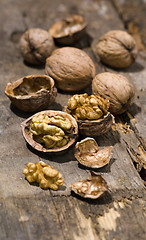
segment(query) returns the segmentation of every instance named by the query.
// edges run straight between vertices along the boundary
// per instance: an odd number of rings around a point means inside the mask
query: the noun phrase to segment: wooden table
[[[139,174],[136,167],[135,161],[140,159],[144,161],[144,155],[140,155],[138,148],[139,144],[145,150],[144,137],[146,133],[145,121],[144,117],[145,109],[146,47],[146,29],[145,14],[146,6],[144,0],[123,1],[117,0],[76,0],[72,1],[64,0],[61,1],[57,0],[0,0],[0,102],[0,178],[1,182],[0,189],[0,239],[3,240],[37,240],[83,240],[106,240],[114,239],[126,240],[145,239],[146,235],[145,200],[144,175],[144,169]],[[97,73],[107,71],[114,72],[118,72],[128,77],[134,83],[136,90],[136,97],[134,103],[127,112],[117,118],[118,126],[117,131],[111,130],[106,134],[95,139],[101,147],[113,145],[113,154],[109,165],[96,171],[106,179],[110,190],[102,198],[95,200],[85,200],[72,194],[68,188],[71,183],[90,176],[90,171],[79,165],[74,156],[74,149],[69,150],[66,154],[58,156],[53,155],[47,156],[37,153],[28,146],[25,142],[22,135],[20,126],[21,122],[31,115],[18,110],[11,105],[9,99],[5,96],[4,91],[7,83],[12,82],[26,75],[35,74],[44,74],[44,66],[37,68],[24,64],[18,48],[18,44],[20,37],[25,30],[32,27],[39,27],[47,30],[53,23],[68,14],[78,13],[83,14],[86,18],[88,23],[87,34],[75,47],[79,47],[88,53],[96,65],[96,69]],[[139,55],[135,63],[128,68],[121,71],[116,71],[101,64],[98,57],[95,52],[95,46],[99,37],[106,32],[114,29],[126,29],[133,35],[136,40],[139,50]],[[37,186],[29,184],[25,179],[22,171],[28,162],[37,162],[41,160],[52,166],[61,172],[64,178],[64,185],[57,191],[43,190]],[[56,100],[49,108],[59,110],[66,104],[70,94],[58,93]],[[124,133],[125,122],[129,125],[130,131]],[[85,92],[92,93],[89,87]]]

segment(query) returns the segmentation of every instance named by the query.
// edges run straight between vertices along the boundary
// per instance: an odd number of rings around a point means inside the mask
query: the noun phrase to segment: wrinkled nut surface
[[[120,114],[126,111],[131,104],[133,103],[135,94],[135,90],[133,85],[132,84],[127,78],[122,75],[108,72],[104,72],[106,73],[103,73],[96,75],[92,82],[92,92],[93,94],[97,94],[104,98],[106,98],[108,99],[110,103],[109,110],[112,114],[117,115],[115,114]]]
[[[39,151],[50,153],[61,152],[68,149],[70,146],[74,144],[78,135],[78,126],[76,120],[70,115],[66,113],[59,111],[55,111],[50,110],[46,111],[43,111],[36,114],[26,120],[21,124],[22,128],[23,135],[26,141],[34,148]]]
[[[58,190],[59,186],[63,185],[64,181],[62,175],[56,170],[52,167],[48,165],[42,161],[35,163],[29,162],[23,170],[23,173],[28,181],[31,183],[35,182],[39,183],[39,185],[42,189],[46,189],[49,188],[54,190]]]
[[[106,182],[102,176],[98,175],[97,176],[93,176],[89,178],[82,180],[79,181],[72,184],[71,185],[70,187],[72,191],[73,191],[78,195],[84,198],[88,198],[95,199],[99,198],[100,196],[104,194],[105,191],[107,191],[107,186]]]
[[[87,93],[83,94],[73,95],[68,101],[68,105],[64,107],[64,111],[74,116],[77,120],[80,133],[81,134],[85,136],[98,136],[103,134],[107,132],[111,127],[114,121],[114,117],[108,112],[109,102],[109,101],[98,96],[94,95],[88,96],[88,94]]]
[[[62,90],[69,91],[77,91],[86,88],[91,82],[95,75],[96,71],[95,66],[93,62],[89,56],[83,51],[79,49],[71,47],[64,47],[58,49],[54,51],[50,57],[48,57],[46,61],[45,72],[55,80],[56,86],[58,88]]]
[[[50,29],[49,30],[50,35],[53,37],[56,43],[64,45],[72,45],[82,37],[85,31],[85,29],[87,25],[86,21],[84,17],[80,15],[72,15],[61,20],[52,25]]]
[[[98,54],[102,62],[112,67],[119,68],[125,68],[131,65],[135,60],[137,56],[138,52],[137,47],[135,41],[132,36],[127,33],[128,32],[117,30],[113,30],[115,31],[110,31],[108,32],[99,39],[96,48],[97,54]]]
[[[5,93],[9,98],[14,105],[15,106],[22,111],[31,112],[42,110],[48,107],[54,101],[57,94],[57,90],[55,86],[54,85],[54,80],[50,77],[46,75],[29,75],[17,80],[17,81],[10,83],[7,84],[5,91]]]
[[[108,164],[110,160],[110,156],[112,147],[110,146],[105,148],[101,150],[99,150],[97,142],[92,138],[86,138],[82,140],[81,141],[76,143],[75,150],[75,157],[79,162],[81,164],[87,167],[94,168],[100,168]]]
[[[19,48],[22,55],[25,61],[31,64],[38,65],[44,64],[47,57],[50,56],[55,47],[53,38],[52,37],[49,32],[42,29],[36,28],[33,28],[29,29],[21,36],[19,44]]]
[[[107,114],[109,106],[109,101],[99,96],[95,95],[88,96],[87,92],[83,94],[77,94],[72,96],[68,101],[67,107],[71,110],[72,115],[77,119],[86,120],[86,119],[91,120],[96,120],[103,116],[103,114]]]

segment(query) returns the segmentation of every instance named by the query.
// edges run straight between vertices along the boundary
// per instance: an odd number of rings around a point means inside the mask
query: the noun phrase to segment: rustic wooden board
[[[106,134],[96,139],[100,147],[113,145],[113,154],[109,165],[97,171],[100,174],[102,174],[108,183],[109,191],[105,196],[97,200],[84,200],[70,193],[69,186],[72,182],[90,176],[90,171],[77,163],[74,156],[74,149],[69,150],[66,154],[58,156],[54,155],[47,156],[39,154],[29,147],[25,142],[22,135],[20,125],[23,120],[30,116],[30,114],[23,113],[12,106],[7,98],[4,94],[6,83],[14,81],[19,78],[31,74],[44,74],[44,67],[37,68],[24,64],[18,49],[18,42],[21,35],[27,28],[34,27],[39,27],[47,29],[56,21],[68,14],[77,13],[83,14],[86,18],[88,22],[87,36],[75,46],[86,51],[96,64],[97,73],[105,71],[116,72],[115,70],[106,67],[101,64],[98,57],[95,52],[95,46],[98,39],[104,32],[114,29],[124,29],[124,25],[119,16],[117,11],[111,1],[102,0],[100,1],[91,0],[73,1],[46,0],[42,1],[27,0],[23,1],[15,0],[1,0],[0,7],[0,53],[0,73],[1,71],[0,81],[1,85],[0,90],[0,160],[1,163],[0,174],[1,183],[0,188],[0,217],[0,239],[28,239],[62,239],[68,240],[91,239],[117,239],[145,239],[145,190],[143,182],[132,161],[134,157],[130,151],[131,148],[138,152],[138,145],[140,144],[145,147],[144,137],[146,132],[145,125],[145,82],[144,80],[146,75],[145,60],[140,55],[137,60],[132,66],[125,70],[120,72],[128,77],[134,83],[136,90],[136,97],[135,102],[129,110],[119,118],[121,122],[128,122],[132,130],[129,134],[125,134],[120,131],[110,131]],[[25,179],[22,173],[23,169],[28,162],[35,162],[42,160],[62,172],[65,182],[58,192],[48,190],[44,191],[35,185],[30,185]],[[59,92],[55,102],[49,107],[52,109],[61,110],[62,106],[66,105],[68,98],[72,95]],[[91,93],[91,86],[85,92]]]

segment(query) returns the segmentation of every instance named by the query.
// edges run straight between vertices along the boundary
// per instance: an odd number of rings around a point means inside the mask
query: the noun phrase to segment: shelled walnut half
[[[23,173],[28,181],[31,183],[35,182],[39,183],[39,186],[44,189],[50,188],[50,189],[54,190],[58,190],[59,186],[63,185],[64,181],[62,175],[57,170],[43,162],[44,161],[42,161],[35,163],[29,162],[23,170]]]
[[[48,107],[54,101],[57,94],[57,90],[55,86],[54,80],[50,77],[46,75],[29,75],[15,81],[11,83],[8,83],[5,90],[5,93],[9,98],[13,104],[15,106],[19,109],[26,112],[30,112],[39,111],[44,109]]]
[[[103,177],[100,175],[94,175],[90,177],[71,184],[70,189],[76,193],[78,195],[84,198],[87,198],[96,199],[103,195],[107,190],[107,184]]]
[[[100,150],[99,150],[97,142],[92,138],[88,138],[90,137],[84,139],[79,142],[76,143],[75,150],[75,156],[79,163],[87,167],[94,168],[100,168],[108,164],[110,160],[110,157],[112,146],[107,147]]]
[[[22,130],[23,135],[26,141],[35,149],[42,152],[51,153],[58,153],[67,150],[70,146],[74,144],[78,135],[78,126],[76,121],[72,116],[67,113],[66,113],[59,111],[47,110],[49,111],[43,111],[36,114],[27,119],[21,124]]]
[[[66,105],[63,110],[66,112],[70,113],[71,115],[77,119],[78,124],[80,133],[83,135],[88,136],[98,136],[103,134],[107,132],[111,127],[113,123],[114,119],[112,115],[108,112],[109,105],[109,101],[97,95],[94,95],[88,96],[87,92],[83,94],[77,94],[72,96],[68,101],[67,107]]]

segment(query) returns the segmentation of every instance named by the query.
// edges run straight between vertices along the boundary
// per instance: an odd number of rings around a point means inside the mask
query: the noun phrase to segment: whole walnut
[[[36,28],[33,28],[29,29],[21,36],[19,44],[20,51],[25,61],[31,64],[33,64],[37,65],[44,64],[47,57],[50,56],[55,47],[53,38],[52,37],[48,32],[42,29]]]
[[[136,44],[134,38],[130,35],[127,32],[118,30],[113,30],[115,31],[110,31],[103,35],[98,41],[96,48],[97,53],[99,56],[102,62],[112,67],[119,68],[125,68],[131,65],[135,60],[137,56],[138,52]]]
[[[71,91],[77,91],[86,88],[91,82],[95,75],[96,71],[95,66],[93,62],[89,56],[83,51],[79,49],[72,47],[64,47],[54,51],[51,56],[47,58],[46,63],[45,72],[50,76],[52,76],[55,81],[56,85],[56,87],[62,90]]]
[[[133,102],[135,94],[135,90],[134,87],[130,81],[125,77],[123,75],[111,73],[109,72],[106,72],[96,75],[92,82],[92,93],[94,94],[98,94],[102,97],[107,98],[110,102],[109,110],[112,114],[117,115],[115,114],[120,114],[126,111],[128,108]]]

